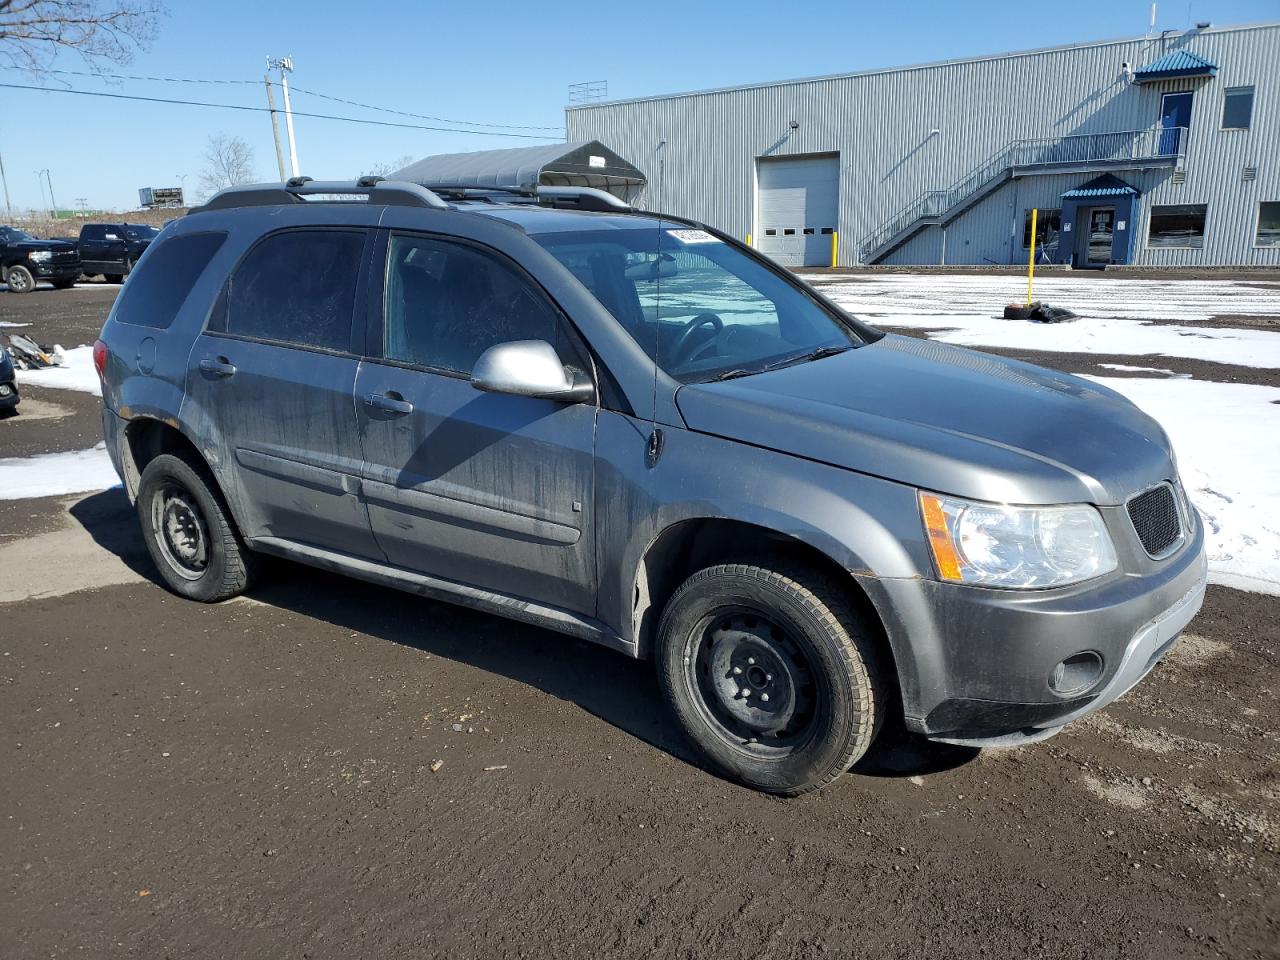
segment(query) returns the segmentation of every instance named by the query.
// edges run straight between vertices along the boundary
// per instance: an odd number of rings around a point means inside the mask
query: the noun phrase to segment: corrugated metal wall
[[[925,191],[947,188],[997,153],[1011,140],[1144,129],[1159,123],[1161,93],[1178,89],[1195,90],[1184,183],[1173,184],[1170,170],[1115,172],[1144,191],[1134,262],[1157,264],[1280,264],[1280,248],[1253,247],[1258,200],[1280,200],[1280,23],[1256,27],[1222,28],[826,78],[570,108],[565,114],[569,140],[597,138],[642,169],[651,178],[640,205],[700,219],[742,237],[754,231],[756,158],[836,152],[840,157],[840,263],[853,264],[862,238]],[[1037,205],[1057,206],[1057,194],[1094,176],[1025,177],[1000,189],[948,226],[946,248],[948,263],[1017,262],[1021,255],[1021,212],[1034,194]],[[1208,203],[1209,211],[1204,249],[1146,249],[1145,240],[1150,203]],[[1215,78],[1132,86],[1122,74],[1122,63],[1141,66],[1174,49],[1190,49],[1220,66]],[[1246,132],[1220,130],[1223,88],[1251,84],[1256,87],[1252,128]],[[942,246],[940,231],[932,227],[890,256],[889,262],[938,262]],[[1241,181],[1244,166],[1257,166],[1256,180]]]

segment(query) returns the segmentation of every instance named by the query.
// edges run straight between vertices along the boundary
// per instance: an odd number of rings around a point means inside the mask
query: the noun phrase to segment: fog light
[[[1049,685],[1054,692],[1061,696],[1073,696],[1083,693],[1096,684],[1102,675],[1103,667],[1103,660],[1096,652],[1086,651],[1067,658],[1056,665],[1049,677]]]

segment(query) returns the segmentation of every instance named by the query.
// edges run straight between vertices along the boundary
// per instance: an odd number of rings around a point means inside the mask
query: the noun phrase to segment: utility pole
[[[279,121],[274,99],[273,86],[269,74],[273,61],[269,56],[266,60],[267,68],[263,79],[266,89],[267,99],[270,115],[277,162],[281,182],[287,179],[283,149],[280,136]]]
[[[43,169],[33,171],[37,178],[41,194],[41,203],[44,204],[46,195],[45,186],[44,175],[46,171]],[[49,212],[52,219],[53,214],[51,208]]]
[[[299,175],[299,170],[289,90],[287,80],[287,74],[293,70],[293,63],[290,57],[268,58],[268,68],[274,67],[279,70],[288,140],[291,175],[295,177]],[[270,86],[268,90],[270,95]]]
[[[52,208],[51,217],[56,220],[57,218],[57,207],[51,180],[50,170],[47,167],[44,171],[45,177],[48,182],[50,199]]]
[[[0,156],[0,180],[3,184],[4,195],[5,199],[6,219],[13,220],[13,214],[7,182],[7,177],[4,170],[2,156]]]

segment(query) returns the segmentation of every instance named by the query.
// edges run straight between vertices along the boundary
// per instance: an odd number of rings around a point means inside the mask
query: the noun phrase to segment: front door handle
[[[394,392],[384,394],[369,394],[364,399],[366,404],[378,410],[398,415],[405,415],[413,412],[413,404]]]
[[[236,371],[236,367],[228,361],[226,357],[221,357],[214,358],[204,358],[199,361],[199,368],[202,372],[216,377],[225,378],[233,376]]]

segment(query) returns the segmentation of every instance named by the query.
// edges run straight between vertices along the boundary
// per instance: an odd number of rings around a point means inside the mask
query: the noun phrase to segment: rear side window
[[[253,248],[233,273],[210,327],[233,335],[343,352],[350,351],[352,323],[360,261],[365,241],[365,231],[323,230],[297,230],[271,235]]]
[[[105,226],[97,225],[88,225],[82,228],[80,239],[94,241],[102,239],[105,236],[106,230]]]
[[[147,252],[125,285],[116,312],[116,321],[166,330],[170,326],[196,281],[227,237],[225,233],[201,233],[172,237]]]

